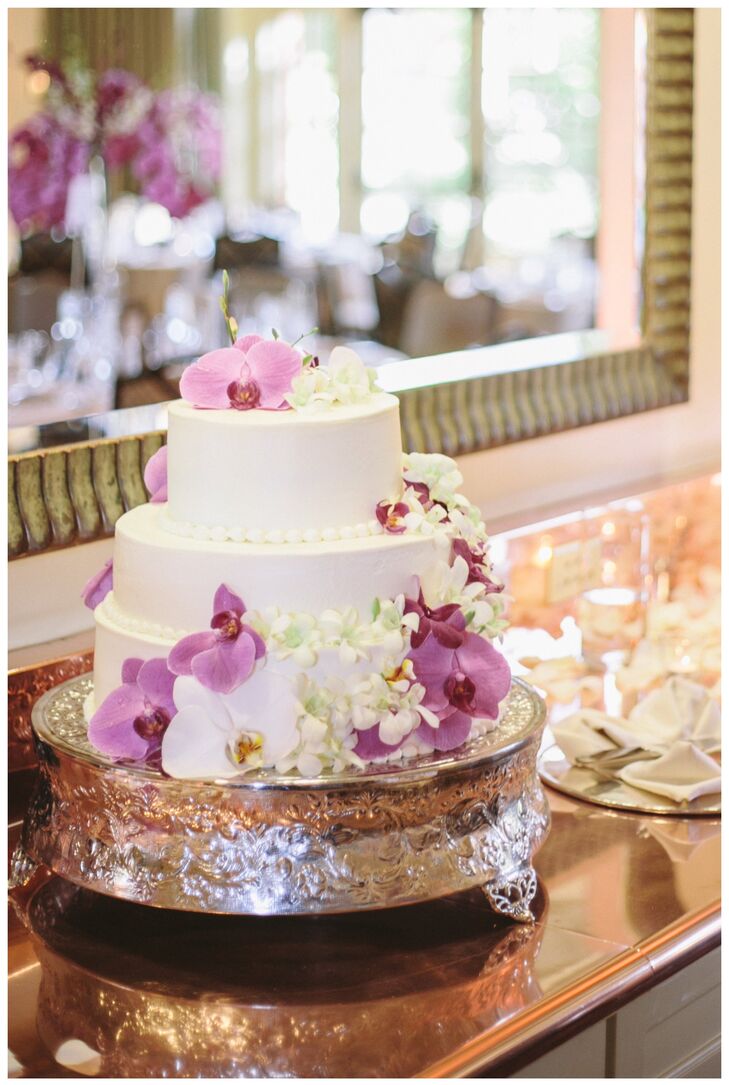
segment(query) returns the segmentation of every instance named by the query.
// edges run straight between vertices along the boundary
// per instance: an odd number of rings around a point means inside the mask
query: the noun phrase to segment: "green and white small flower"
[[[291,383],[292,392],[286,395],[285,399],[295,410],[304,411],[313,411],[325,409],[335,401],[335,391],[332,387],[328,371],[321,366],[304,368],[298,376],[294,377]]]
[[[319,652],[322,646],[322,636],[316,620],[311,614],[300,613],[278,615],[270,625],[269,638],[277,658],[282,660],[292,656],[297,664],[302,667],[312,667],[317,661]]]
[[[450,505],[463,481],[463,477],[454,460],[442,454],[410,453],[404,456],[404,477],[407,482],[424,483],[429,489],[431,498],[435,501],[440,501]]]
[[[340,660],[346,664],[352,664],[368,656],[367,648],[372,644],[371,630],[360,622],[359,614],[356,608],[348,608],[342,611],[330,609],[323,612],[318,622],[324,645],[338,648]]]
[[[475,632],[492,640],[500,637],[509,624],[507,619],[503,615],[508,601],[503,594],[490,594],[481,599],[477,599],[470,608],[462,607],[466,615],[468,627]]]
[[[485,526],[477,508],[469,503],[467,507],[459,508],[454,508],[449,511],[449,517],[454,533],[465,539],[472,547],[479,543],[484,544],[488,541],[488,537]]]
[[[434,504],[427,512],[416,492],[408,486],[405,491],[402,499],[409,509],[403,519],[407,530],[425,535],[433,535],[440,531],[448,530],[447,518],[449,513],[439,504]]]
[[[424,710],[420,706],[425,690],[423,686],[410,681],[400,667],[383,674],[373,673],[361,676],[350,695],[352,724],[356,730],[366,730],[378,724],[380,737],[386,744],[395,746],[421,724]]]
[[[344,730],[339,722],[343,717],[340,695],[327,687],[319,685],[305,675],[299,675],[297,687],[297,725],[300,741],[298,746],[289,757],[286,765],[277,766],[280,771],[288,771],[294,767],[303,775],[318,775],[323,771],[341,772],[348,767],[363,767],[363,762],[353,751],[357,739],[349,722]]]
[[[332,352],[327,366],[307,366],[292,381],[292,392],[285,397],[287,401],[295,410],[311,412],[325,409],[335,404],[351,405],[366,402],[376,390],[376,370],[366,367],[355,351],[345,347],[336,347]]]
[[[385,652],[391,656],[400,656],[405,650],[409,633],[417,629],[420,620],[416,614],[404,614],[405,599],[403,595],[399,595],[395,600],[381,599],[376,599],[373,608],[373,623],[371,627],[374,641],[382,646]]]
[[[344,404],[355,404],[364,402],[369,399],[375,389],[376,371],[366,366],[354,351],[346,347],[335,347],[330,356],[328,364],[328,371],[336,402]]]
[[[485,592],[485,586],[479,583],[467,584],[469,570],[466,561],[461,557],[457,557],[452,565],[445,561],[437,561],[421,578],[421,586],[424,598],[428,606],[434,608],[453,603],[463,606],[469,606]]]
[[[451,565],[444,561],[437,562],[420,580],[426,604],[433,608],[451,603],[458,604],[466,619],[467,628],[491,639],[499,635],[508,624],[501,616],[506,606],[502,594],[487,594],[485,585],[476,582],[468,584],[468,565],[460,555]]]

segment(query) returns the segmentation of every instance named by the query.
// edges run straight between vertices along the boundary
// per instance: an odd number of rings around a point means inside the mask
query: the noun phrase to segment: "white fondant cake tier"
[[[352,406],[337,405],[323,412],[200,410],[181,400],[170,404],[168,416],[168,514],[174,520],[214,528],[255,529],[263,531],[307,531],[355,525],[371,521],[378,501],[396,498],[401,488],[401,440],[397,397],[380,392],[365,403]]]
[[[437,558],[438,548],[434,538],[417,535],[380,535],[328,543],[262,544],[204,541],[172,535],[161,526],[165,506],[147,504],[131,510],[117,521],[114,557],[114,601],[128,619],[190,632],[208,628],[211,617],[211,604],[216,590],[222,582],[239,594],[249,609],[261,610],[274,606],[288,612],[297,611],[318,614],[327,609],[355,608],[368,615],[375,597],[390,598],[414,590],[414,578],[423,574]]]

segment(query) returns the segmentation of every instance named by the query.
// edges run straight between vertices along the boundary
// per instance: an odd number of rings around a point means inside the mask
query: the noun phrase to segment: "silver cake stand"
[[[528,923],[538,883],[531,860],[548,832],[550,812],[535,766],[545,714],[542,699],[524,682],[515,678],[498,729],[470,742],[452,755],[430,755],[402,767],[390,765],[325,780],[259,773],[233,781],[202,782],[173,780],[150,768],[112,763],[88,744],[82,704],[93,686],[89,675],[69,680],[41,696],[33,711],[33,730],[41,770],[13,862],[12,883],[26,885],[40,865],[96,892],[157,907],[198,912],[253,915],[322,914],[389,907],[425,901],[480,886],[495,911]]]

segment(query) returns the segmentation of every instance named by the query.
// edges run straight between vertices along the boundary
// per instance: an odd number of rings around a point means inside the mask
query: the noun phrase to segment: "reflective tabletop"
[[[11,918],[9,993],[11,1069],[14,1076],[52,1077],[64,1072],[95,1076],[284,1076],[367,1077],[452,1076],[536,1057],[587,1016],[616,1007],[671,968],[711,947],[718,937],[719,823],[713,820],[656,819],[609,812],[550,793],[554,829],[536,860],[542,888],[534,927],[510,924],[492,914],[477,891],[431,903],[362,915],[293,919],[210,917],[166,912],[105,898],[46,874],[35,881]]]

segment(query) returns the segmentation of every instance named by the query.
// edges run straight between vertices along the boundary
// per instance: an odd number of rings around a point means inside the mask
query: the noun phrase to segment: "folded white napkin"
[[[551,723],[551,730],[558,744],[569,761],[574,764],[579,757],[590,756],[602,751],[615,748],[615,743],[601,734],[597,733],[597,728],[606,732],[615,725],[619,725],[620,721],[598,710],[583,708],[559,722]],[[623,745],[621,740],[618,745]]]
[[[689,801],[703,795],[721,792],[721,773],[717,762],[689,742],[677,741],[665,755],[653,760],[635,762],[624,767],[618,774],[623,781],[634,787],[667,797],[677,802]]]
[[[658,690],[651,693],[633,709],[628,719],[616,718],[594,709],[583,709],[552,725],[552,733],[565,756],[573,765],[582,757],[588,757],[615,747],[640,747],[657,752],[660,756],[652,760],[633,762],[615,773],[627,784],[680,802],[706,794],[718,793],[721,789],[720,767],[705,751],[720,751],[720,711],[718,701],[704,687],[681,676],[673,676]]]
[[[630,743],[638,744],[651,749],[666,749],[678,740],[697,741],[705,750],[719,750],[721,746],[721,717],[719,705],[705,687],[682,676],[675,675],[668,679],[661,688],[650,693],[634,707],[625,723],[625,732]]]

